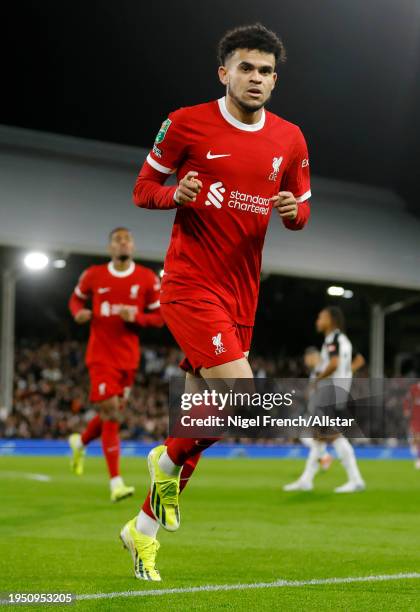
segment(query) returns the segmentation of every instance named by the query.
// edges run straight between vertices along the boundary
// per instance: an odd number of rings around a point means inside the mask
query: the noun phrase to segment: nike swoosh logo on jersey
[[[108,287],[102,287],[98,288],[98,294],[103,294],[110,291],[110,288]]]
[[[213,159],[225,157],[231,156],[231,154],[211,154],[211,151],[208,151],[207,155],[207,159]]]

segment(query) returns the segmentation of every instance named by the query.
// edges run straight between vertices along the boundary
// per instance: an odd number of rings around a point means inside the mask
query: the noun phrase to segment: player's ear
[[[278,75],[275,71],[272,76],[273,76],[273,80],[272,89],[273,90],[276,84]]]
[[[225,66],[221,66],[218,68],[218,72],[219,78],[222,84],[226,86],[228,83],[228,74],[227,70]]]

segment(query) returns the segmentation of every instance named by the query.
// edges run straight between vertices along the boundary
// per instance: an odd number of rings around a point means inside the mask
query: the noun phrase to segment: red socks
[[[102,446],[108,467],[110,479],[120,475],[119,467],[120,451],[119,424],[117,421],[104,420],[102,423]]]
[[[203,438],[199,439],[187,438],[168,438],[165,443],[167,447],[167,453],[169,457],[175,464],[180,466],[185,464],[188,459],[196,454],[201,452],[208,448],[222,438]]]
[[[102,437],[102,445],[103,451],[108,467],[110,478],[112,478],[119,475],[120,444],[119,433],[119,422],[107,420],[102,421],[99,415],[95,415],[89,422],[81,437],[82,443],[87,445],[96,438]]]
[[[81,439],[84,446],[88,445],[91,441],[100,437],[102,429],[102,421],[99,415],[97,415],[90,420],[81,436]]]
[[[197,454],[189,458],[183,466],[181,473],[180,480],[180,493],[185,488],[199,461],[201,457],[201,453],[197,453]]]

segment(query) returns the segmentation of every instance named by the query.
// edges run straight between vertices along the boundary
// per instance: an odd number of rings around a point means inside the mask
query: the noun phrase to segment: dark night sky
[[[312,170],[316,174],[389,187],[401,193],[410,205],[420,213],[419,187],[420,133],[420,0],[355,0],[348,2],[333,0],[262,0],[252,3],[247,0],[196,2],[189,0],[150,2],[127,0],[93,2],[41,0],[43,2],[13,3],[8,24],[2,31],[3,65],[6,58],[6,71],[2,70],[1,123],[128,144],[149,146],[168,110],[218,97],[223,93],[217,81],[216,43],[226,28],[259,20],[279,33],[286,44],[289,60],[280,70],[279,87],[269,108],[302,126],[310,147]]]

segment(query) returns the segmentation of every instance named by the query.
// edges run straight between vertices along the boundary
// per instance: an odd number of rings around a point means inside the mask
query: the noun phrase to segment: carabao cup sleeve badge
[[[155,144],[160,144],[165,138],[167,132],[172,122],[168,117],[162,124],[158,133],[156,137]]]

